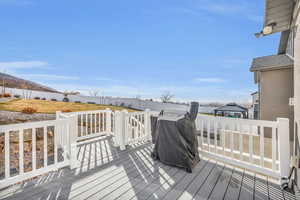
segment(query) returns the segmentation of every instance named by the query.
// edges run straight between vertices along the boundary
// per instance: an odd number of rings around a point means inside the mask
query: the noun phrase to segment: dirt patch
[[[10,124],[19,123],[30,122],[48,120],[54,120],[55,118],[55,114],[44,114],[40,113],[30,114],[26,114],[19,112],[4,111],[0,110],[0,125]]]

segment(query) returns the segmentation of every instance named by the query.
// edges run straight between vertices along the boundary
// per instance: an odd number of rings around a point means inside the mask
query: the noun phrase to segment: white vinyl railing
[[[66,113],[56,112],[57,120],[16,124],[0,126],[0,162],[4,160],[0,175],[0,189],[10,185],[63,167],[68,166],[72,169],[78,167],[77,153],[79,144],[89,142],[93,137],[111,136],[115,146],[122,150],[126,149],[126,145],[147,141],[151,139],[151,127],[150,116],[158,114],[147,110],[143,112],[127,112],[126,110],[113,112],[109,109],[105,110]],[[199,149],[201,155],[225,162],[273,177],[278,178],[287,176],[289,172],[290,157],[289,124],[288,119],[279,119],[276,121],[268,121],[224,118],[204,115],[198,115],[196,122],[196,126],[198,131]],[[3,149],[1,153],[1,146]]]
[[[209,116],[205,115],[198,115],[196,122],[196,126],[199,133],[198,139],[199,145],[199,149],[202,155],[238,166],[276,178],[285,177],[289,175],[290,152],[289,129],[289,120],[280,118],[275,121],[251,120]]]
[[[56,112],[57,119],[58,118],[66,118],[72,116],[76,117],[77,129],[77,141],[87,141],[87,139],[105,135],[109,135],[113,134],[114,122],[114,116],[113,112],[109,109],[105,109],[107,110],[102,110],[88,111],[78,112],[66,113]]]
[[[143,142],[141,141],[151,140],[150,110],[149,112],[148,108],[145,112],[135,112],[129,113],[126,111],[117,111],[114,113],[115,121],[115,144],[120,147],[121,151],[125,149],[126,145],[134,143]]]
[[[5,174],[0,175],[0,189],[10,185],[48,172],[54,170],[70,165],[71,151],[70,140],[71,134],[70,129],[71,123],[71,119],[62,119],[60,120],[45,121],[39,122],[27,123],[8,125],[0,126],[0,137],[2,142],[4,138],[4,150],[1,155],[4,155],[4,164],[1,172]]]

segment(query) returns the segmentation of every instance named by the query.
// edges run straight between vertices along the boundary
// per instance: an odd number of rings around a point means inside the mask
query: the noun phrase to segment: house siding
[[[293,71],[292,67],[287,69],[284,69],[268,71],[260,72],[260,80],[259,84],[260,98],[260,120],[270,120],[274,121],[277,118],[290,118],[290,138],[293,139],[293,120],[294,122],[293,113],[293,108],[289,104],[289,98],[293,97]]]

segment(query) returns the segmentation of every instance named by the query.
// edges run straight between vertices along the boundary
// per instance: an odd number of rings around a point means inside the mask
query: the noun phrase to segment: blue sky
[[[171,91],[178,100],[197,100],[201,102],[216,101],[222,102],[235,101],[242,102],[250,99],[250,93],[256,90],[253,80],[253,75],[249,70],[252,58],[276,53],[279,39],[278,34],[258,39],[254,37],[254,33],[262,29],[264,0],[130,0],[126,1],[122,0],[101,1],[97,0],[84,1],[30,0],[0,0],[0,24],[1,30],[0,45],[0,70],[38,82],[60,90],[72,90],[87,94],[92,90],[99,90],[103,95],[151,98],[159,98],[164,91]]]

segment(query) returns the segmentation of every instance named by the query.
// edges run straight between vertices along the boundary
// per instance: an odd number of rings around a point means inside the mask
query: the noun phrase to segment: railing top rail
[[[99,113],[99,112],[103,113],[112,111],[113,110],[108,110],[105,109],[101,110],[95,110],[85,111],[71,112],[68,114],[88,114]]]
[[[133,112],[127,113],[130,115],[140,115],[145,114],[145,111],[139,111],[137,112]]]
[[[1,125],[0,128],[0,133],[9,130],[29,129],[34,128],[38,128],[48,126],[54,126],[58,124],[64,123],[69,119],[59,119],[55,120],[51,120],[43,121],[33,122],[19,123],[15,124]]]
[[[277,128],[278,126],[278,122],[276,121],[258,120],[248,119],[234,118],[220,117],[216,116],[212,116],[200,114],[198,114],[198,118],[202,119],[215,121],[219,122],[236,123],[241,123],[245,125],[263,126],[266,127],[273,127]]]

